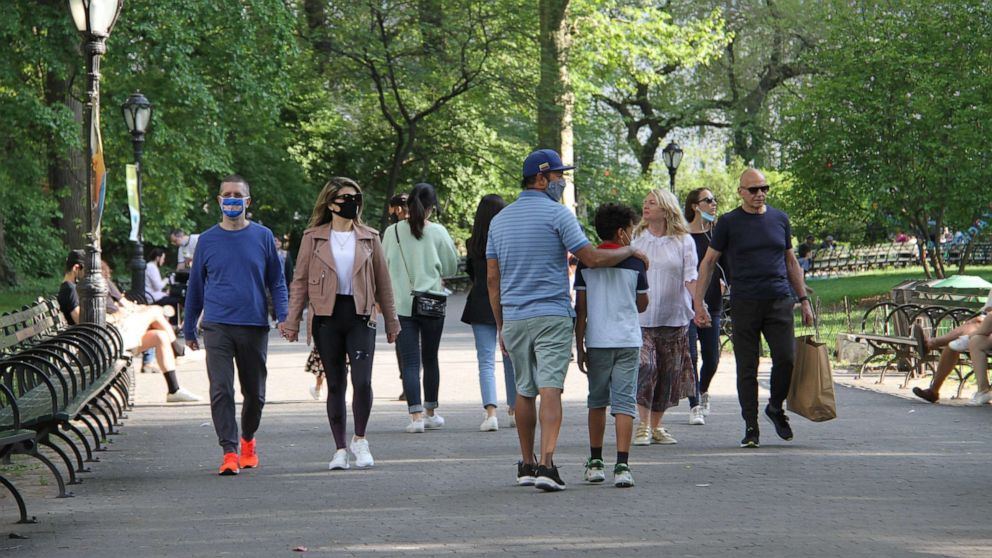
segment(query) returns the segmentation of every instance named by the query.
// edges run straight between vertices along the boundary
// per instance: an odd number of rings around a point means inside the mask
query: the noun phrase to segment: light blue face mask
[[[716,217],[716,216],[705,211],[700,211],[701,215],[701,216],[704,221],[711,222],[715,221]]]
[[[228,217],[234,219],[240,216],[245,211],[245,198],[222,198],[221,207],[223,214]]]
[[[564,191],[567,185],[565,178],[560,178],[554,181],[550,181],[545,192],[553,201],[560,202]]]

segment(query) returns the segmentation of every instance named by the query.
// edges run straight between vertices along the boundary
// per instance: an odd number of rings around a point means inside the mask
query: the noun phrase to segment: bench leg
[[[114,425],[113,421],[110,416],[107,412],[102,406],[98,404],[98,400],[96,400],[89,406],[92,414],[92,409],[96,409],[106,420],[107,428],[105,434],[115,435],[119,433],[114,429]]]
[[[36,458],[49,468],[57,482],[59,491],[58,498],[65,498],[74,496],[71,492],[67,492],[65,482],[61,473],[51,460],[46,457],[35,449],[28,454]]]
[[[19,524],[37,523],[37,519],[33,515],[29,520],[27,514],[26,505],[22,497],[16,487],[5,478],[0,475],[0,483],[8,489],[15,499],[20,515]]]
[[[112,421],[111,426],[120,426],[121,424],[115,402],[110,400],[111,398],[105,393],[98,395],[96,400],[103,404],[102,406],[110,415]]]
[[[75,458],[76,464],[76,472],[81,473],[91,472],[89,471],[91,470],[85,467],[81,451],[75,443],[67,436],[57,429],[49,433],[65,442],[71,450]]]
[[[93,447],[93,451],[104,451],[107,449],[102,446],[99,433],[93,423],[84,415],[81,413],[75,418],[86,426],[93,438],[94,443]],[[92,461],[99,461],[99,458],[93,458]]]
[[[106,430],[103,425],[103,424],[88,405],[85,411],[84,411],[93,421],[99,431],[99,436],[96,437],[98,444],[97,451],[104,451],[108,448],[100,446],[99,441],[109,442]],[[92,430],[92,425],[81,416],[81,417]]]
[[[125,382],[123,380],[120,376],[111,386],[110,393],[112,393],[116,401],[119,401],[119,405],[120,413],[122,418],[127,418],[126,411],[131,410],[132,406],[129,403],[129,397]]]
[[[82,481],[76,477],[75,469],[71,460],[64,450],[49,440],[45,439],[38,442],[41,446],[49,448],[59,456],[66,465],[69,478],[68,485],[74,485],[81,484]]]
[[[82,443],[86,456],[85,462],[91,462],[98,461],[98,459],[94,459],[93,454],[93,449],[84,433],[71,423],[66,423],[62,425],[63,431],[70,431],[74,433]]]

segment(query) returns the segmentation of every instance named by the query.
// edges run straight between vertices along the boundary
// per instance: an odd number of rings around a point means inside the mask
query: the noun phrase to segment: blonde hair
[[[352,188],[359,194],[363,193],[357,182],[349,178],[343,177],[333,177],[327,182],[318,195],[316,201],[310,220],[307,227],[310,228],[322,225],[331,221],[333,215],[328,206],[332,203],[340,190],[346,187]],[[363,203],[359,205],[358,212],[354,220],[356,224],[362,224],[361,215],[364,204],[364,198]]]
[[[677,237],[689,234],[689,227],[685,220],[682,210],[676,197],[670,191],[662,189],[653,189],[648,192],[647,196],[653,196],[658,205],[659,209],[665,214],[667,228],[664,234]],[[641,235],[648,227],[648,223],[643,218],[635,229],[635,237]]]

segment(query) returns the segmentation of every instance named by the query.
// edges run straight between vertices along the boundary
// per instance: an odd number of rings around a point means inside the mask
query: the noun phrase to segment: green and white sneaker
[[[605,481],[605,466],[603,460],[590,458],[586,460],[584,475],[585,482],[598,483]]]
[[[617,463],[614,468],[614,483],[616,487],[622,488],[633,487],[634,485],[634,480],[628,464],[624,463]]]

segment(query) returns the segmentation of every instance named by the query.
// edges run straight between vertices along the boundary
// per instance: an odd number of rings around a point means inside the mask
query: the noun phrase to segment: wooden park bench
[[[943,335],[975,316],[984,305],[987,292],[972,289],[935,288],[927,286],[915,286],[901,302],[889,301],[877,303],[866,310],[861,322],[861,331],[849,334],[852,341],[865,343],[871,352],[858,369],[857,378],[861,378],[877,362],[882,361],[877,382],[882,384],[888,371],[893,370],[904,372],[905,376],[901,388],[908,388],[909,381],[915,377],[922,377],[927,369],[932,370],[939,356],[933,352],[921,356],[917,341],[912,335],[912,325],[917,324],[930,338]],[[965,372],[962,365],[967,363],[967,355],[962,355],[963,361],[954,371],[959,381],[958,394],[959,398],[965,382],[971,376],[971,372]]]
[[[84,463],[96,461],[92,452],[101,450],[109,434],[115,434],[130,400],[130,356],[124,352],[121,337],[114,327],[89,324],[67,326],[55,301],[42,300],[16,311],[0,316],[0,391],[3,401],[0,405],[0,455],[6,463],[12,454],[25,454],[38,459],[51,471],[58,484],[58,497],[68,497],[66,482],[58,466],[37,449],[44,447],[55,453],[64,464],[70,485],[80,483],[77,473],[89,472]],[[0,482],[13,494],[18,506],[21,522],[29,522],[23,498],[9,480],[0,475]],[[89,432],[90,439],[76,423],[82,424]]]

